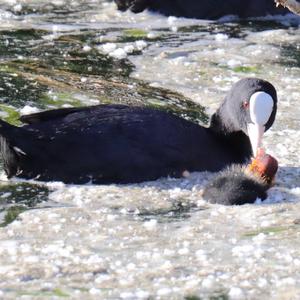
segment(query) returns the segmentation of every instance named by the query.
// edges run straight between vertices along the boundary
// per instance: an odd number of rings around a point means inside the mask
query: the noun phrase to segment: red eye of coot
[[[244,109],[248,109],[249,107],[249,102],[248,101],[244,101],[243,103],[243,107]]]

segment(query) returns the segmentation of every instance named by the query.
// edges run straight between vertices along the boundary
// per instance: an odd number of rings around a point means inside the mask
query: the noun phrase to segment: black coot
[[[146,9],[156,11],[168,16],[174,16],[204,19],[218,19],[226,15],[235,15],[243,18],[263,16],[287,13],[289,11],[284,8],[277,8],[275,4],[274,0],[196,0],[159,0],[161,1],[153,0],[114,0],[119,10],[124,11],[128,9],[135,13],[139,13]]]
[[[204,189],[203,196],[204,199],[211,203],[226,205],[240,205],[249,203],[253,203],[258,199],[265,200],[267,197],[267,190],[272,186],[278,167],[277,160],[268,154],[263,154],[256,157],[247,167],[243,166],[232,166],[221,172],[209,182]]]
[[[260,145],[262,135],[273,123],[276,114],[277,102],[276,90],[269,82],[255,78],[247,78],[239,81],[233,86],[217,111],[212,117],[210,127],[206,128],[166,112],[150,108],[119,105],[101,105],[88,107],[59,109],[23,116],[20,121],[28,124],[18,128],[0,120],[1,152],[7,177],[15,176],[28,179],[32,178],[45,181],[62,181],[66,183],[130,183],[151,180],[166,176],[179,177],[186,171],[218,171],[233,163],[245,163]]]

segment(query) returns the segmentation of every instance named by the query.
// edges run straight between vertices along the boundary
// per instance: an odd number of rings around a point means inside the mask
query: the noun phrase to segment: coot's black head
[[[217,119],[219,129],[221,127],[225,134],[240,131],[242,131],[249,136],[254,154],[255,155],[260,144],[264,132],[270,128],[274,122],[277,109],[277,94],[274,86],[270,83],[264,80],[256,78],[244,78],[235,83],[227,95],[222,104],[212,119],[212,126]]]

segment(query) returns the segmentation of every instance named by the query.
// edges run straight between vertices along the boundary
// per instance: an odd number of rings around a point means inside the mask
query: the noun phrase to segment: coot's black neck
[[[224,123],[224,118],[220,117],[219,111],[212,115],[211,121],[209,129],[216,138],[223,145],[223,149],[227,149],[231,152],[234,159],[234,163],[243,163],[247,161],[251,158],[252,154],[252,150],[250,140],[248,136],[241,130],[235,130],[233,124],[230,124],[230,122]]]

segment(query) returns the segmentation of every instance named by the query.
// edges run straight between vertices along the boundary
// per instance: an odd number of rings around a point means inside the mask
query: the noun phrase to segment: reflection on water
[[[286,67],[295,68],[300,68],[300,48],[299,44],[285,44],[281,46],[282,64],[286,66]]]
[[[0,226],[5,226],[15,220],[16,217],[22,212],[28,209],[32,208],[36,206],[43,201],[47,201],[48,190],[46,187],[33,184],[25,183],[18,183],[20,184],[13,183],[9,184],[5,183],[0,183]]]
[[[190,299],[264,299],[268,297],[282,299],[288,294],[294,299],[300,298],[299,255],[299,201],[300,197],[299,176],[299,126],[300,70],[299,66],[300,24],[298,17],[221,23],[186,19],[168,18],[146,12],[138,15],[118,13],[110,1],[10,1],[1,1],[0,16],[0,117],[16,125],[20,114],[43,109],[104,103],[124,103],[132,105],[147,105],[172,112],[197,122],[207,124],[209,115],[217,107],[232,83],[243,77],[250,76],[262,77],[274,83],[279,93],[279,104],[277,120],[271,131],[266,134],[265,144],[269,152],[278,159],[280,166],[275,185],[271,190],[265,204],[249,205],[241,207],[224,207],[205,203],[201,197],[203,187],[214,174],[194,173],[187,178],[179,179],[166,178],[142,184],[98,186],[87,185],[83,186],[15,181],[2,181],[0,187],[0,274],[3,279],[0,283],[0,298],[4,295],[11,298],[69,297],[73,299],[162,299],[167,298]]]

